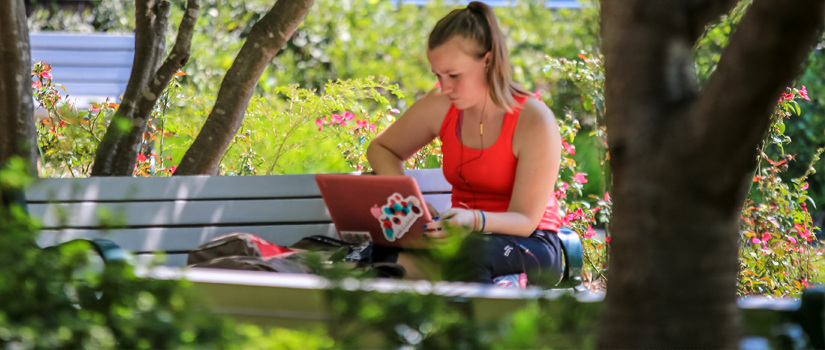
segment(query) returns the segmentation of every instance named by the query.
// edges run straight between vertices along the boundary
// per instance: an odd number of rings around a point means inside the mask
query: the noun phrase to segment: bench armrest
[[[555,288],[573,288],[582,284],[581,275],[583,264],[583,248],[581,240],[578,234],[570,228],[562,227],[558,233],[564,251],[565,267],[563,272],[562,279]]]

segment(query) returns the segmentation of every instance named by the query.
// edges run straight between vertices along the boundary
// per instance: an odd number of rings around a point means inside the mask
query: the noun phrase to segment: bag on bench
[[[297,259],[290,259],[294,250],[279,246],[248,233],[233,233],[215,239],[200,246],[190,252],[187,258],[187,267],[197,267],[231,269],[295,273],[309,273],[308,269]]]

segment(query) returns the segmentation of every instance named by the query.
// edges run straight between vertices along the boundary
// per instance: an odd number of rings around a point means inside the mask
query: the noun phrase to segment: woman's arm
[[[513,150],[518,162],[511,201],[507,212],[497,213],[484,212],[486,223],[484,231],[523,236],[529,236],[537,227],[554,192],[555,181],[559,171],[561,152],[561,139],[559,130],[552,112],[537,100],[530,98],[525,104],[520,114],[513,136]],[[477,215],[471,210],[452,208],[442,213],[441,218],[450,224],[458,224],[472,228]]]
[[[444,118],[449,108],[450,103],[448,98],[440,93],[440,89],[436,88],[415,103],[396,121],[377,135],[369,145],[367,151],[367,158],[375,173],[379,175],[403,175],[403,162],[410,158],[413,154],[433,140],[437,136]]]

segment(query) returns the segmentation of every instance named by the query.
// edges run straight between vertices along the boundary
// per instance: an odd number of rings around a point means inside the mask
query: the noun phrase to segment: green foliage
[[[232,324],[198,310],[200,301],[187,286],[186,282],[137,277],[132,267],[124,262],[110,262],[104,265],[95,255],[87,241],[75,241],[47,249],[41,249],[36,242],[37,225],[20,206],[4,206],[0,207],[0,244],[5,248],[0,260],[0,299],[5,301],[0,308],[0,346],[11,348],[201,348],[225,347],[243,339],[236,336]],[[0,192],[20,191],[26,173],[21,161],[11,161],[10,165],[0,171]]]

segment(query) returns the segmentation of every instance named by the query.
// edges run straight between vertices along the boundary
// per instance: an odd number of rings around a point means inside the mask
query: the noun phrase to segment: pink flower
[[[585,215],[584,210],[581,208],[577,208],[575,214],[578,216],[576,217],[583,218]]]
[[[344,118],[343,116],[336,114],[332,114],[331,116],[331,120],[332,124],[343,124],[345,123]]]
[[[93,106],[90,110],[92,111],[96,111],[95,112],[100,110],[101,109],[97,106]]]
[[[796,223],[795,225],[794,223],[794,227],[802,237],[806,239],[806,241],[812,241],[813,238],[811,237],[810,232],[807,227],[804,226],[800,224]]]
[[[166,168],[166,171],[170,174],[174,173],[176,171],[177,167],[177,166],[172,165],[174,166],[170,166]]]
[[[807,89],[805,85],[803,85],[801,90],[799,90],[799,93],[802,98],[806,100],[810,101],[810,99],[808,95]]]
[[[345,111],[343,118],[344,122],[348,121],[354,118],[355,116],[354,114],[348,111]]]
[[[803,184],[801,188],[802,190],[806,190],[810,187],[809,186],[808,182],[807,182],[803,183]]]
[[[141,153],[138,153],[137,157],[137,161],[140,162],[145,162],[146,160],[147,159],[145,155]]]
[[[361,171],[363,169],[363,165],[359,164],[356,166],[356,167],[358,171]]]
[[[575,155],[575,146],[572,145],[568,143],[566,139],[562,139],[562,145],[567,152],[567,153],[571,155]]]
[[[610,243],[611,239],[611,237],[605,237],[605,241],[606,243]]]
[[[400,113],[400,110],[399,110],[395,108],[394,108],[390,110],[390,114],[391,113],[397,114]]]
[[[751,238],[753,239],[751,240],[753,244],[761,244],[761,242],[758,238],[754,237],[755,238]]]
[[[610,201],[611,199],[609,192],[605,192],[604,200],[606,201]]]
[[[583,234],[584,238],[590,239],[591,238],[595,236],[595,232],[591,226],[589,225],[587,225],[587,232]]]
[[[319,128],[318,127],[318,131],[320,131],[322,130],[324,125],[326,121],[325,118],[318,118],[315,123]]]
[[[787,239],[793,243],[797,243],[797,240],[796,239],[792,237],[788,237],[789,238]]]
[[[588,182],[587,178],[586,180],[586,175],[582,173],[576,173],[573,178],[573,181],[584,184]]]
[[[771,238],[772,237],[770,233],[764,233],[761,240],[763,241],[761,242],[767,243]]]
[[[377,131],[376,126],[374,123],[370,123],[368,127],[369,131],[373,132],[373,133]]]
[[[440,87],[441,86],[440,82],[436,82],[435,87]]]
[[[49,71],[45,70],[39,73],[41,77],[49,79],[53,79],[53,77],[50,73]]]
[[[31,86],[31,87],[35,89],[40,89],[42,86],[41,82],[38,80],[34,80]]]
[[[792,93],[783,92],[782,95],[782,100],[793,100],[794,98],[794,94]]]
[[[368,121],[366,120],[356,119],[356,123],[357,127],[362,128],[367,127],[368,125]]]

